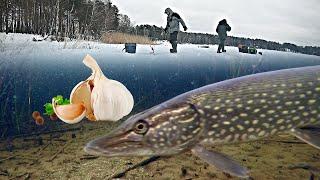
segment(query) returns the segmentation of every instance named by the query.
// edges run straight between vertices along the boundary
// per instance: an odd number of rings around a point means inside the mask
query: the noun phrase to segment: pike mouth
[[[92,140],[88,143],[86,145],[84,148],[84,151],[89,154],[92,155],[96,155],[100,156],[101,155],[107,156],[112,153],[109,152],[111,151],[108,151],[109,148],[108,147],[114,143],[110,142],[111,137],[105,136],[103,137],[102,137]]]
[[[89,154],[91,155],[100,156],[112,157],[117,156],[129,156],[140,149],[142,148],[141,143],[137,142],[132,142],[128,141],[124,142],[118,142],[118,143],[107,146],[98,144],[95,143],[95,140],[94,140],[90,142],[84,147],[84,151]]]
[[[93,146],[87,145],[84,147],[84,151],[88,154],[96,156],[106,155],[110,153],[107,153],[103,150],[96,146]]]
[[[143,144],[139,138],[135,139],[130,139],[125,136],[121,136],[118,135],[114,136],[104,136],[93,140],[86,144],[85,148],[84,146],[84,151],[89,154],[91,155],[102,156],[112,157],[117,156],[128,156],[133,155],[140,154],[143,147]]]

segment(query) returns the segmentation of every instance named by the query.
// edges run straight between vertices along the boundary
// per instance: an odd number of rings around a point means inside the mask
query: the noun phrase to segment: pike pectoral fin
[[[239,164],[227,156],[218,152],[213,151],[209,151],[207,150],[203,147],[199,145],[198,145],[192,149],[192,153],[209,164],[214,166],[218,169],[237,177],[244,177],[242,178],[248,177],[248,176],[249,170],[248,172],[247,168],[243,167]]]
[[[298,138],[303,141],[309,144],[310,145],[314,146],[315,148],[320,149],[320,127],[318,126],[307,126],[309,127],[299,128],[291,130],[291,133]]]

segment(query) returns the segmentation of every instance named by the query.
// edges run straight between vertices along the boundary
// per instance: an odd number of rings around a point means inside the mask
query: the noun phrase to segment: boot
[[[224,45],[222,48],[222,52],[226,52],[225,47],[224,49]]]
[[[170,49],[170,53],[177,53],[177,41],[173,41],[175,42],[172,42],[172,49]]]
[[[221,45],[219,45],[217,52],[217,53],[221,53]]]

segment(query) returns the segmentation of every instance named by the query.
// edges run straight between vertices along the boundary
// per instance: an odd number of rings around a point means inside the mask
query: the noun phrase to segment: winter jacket
[[[224,40],[226,39],[227,35],[227,31],[231,31],[231,27],[228,25],[226,20],[221,20],[223,21],[220,21],[216,29],[217,34],[218,32],[219,38],[219,39]]]
[[[168,14],[167,20],[167,24],[165,29],[169,31],[169,33],[177,32],[180,31],[180,22],[181,24],[186,31],[187,28],[184,21],[183,20],[180,16],[180,15],[174,12],[170,9],[169,8],[165,11],[169,11]]]

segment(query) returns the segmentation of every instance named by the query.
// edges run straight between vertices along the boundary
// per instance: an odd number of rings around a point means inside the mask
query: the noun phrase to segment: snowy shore
[[[23,34],[11,34],[0,33],[0,56],[2,60],[18,59],[22,56],[25,60],[28,57],[42,57],[42,59],[49,58],[49,59],[55,56],[65,60],[71,57],[78,56],[83,58],[86,53],[93,54],[99,57],[110,58],[128,57],[132,59],[146,58],[150,59],[154,59],[154,56],[159,55],[163,58],[176,59],[183,59],[187,57],[195,59],[203,58],[212,59],[234,59],[232,58],[241,59],[245,58],[248,59],[261,59],[260,55],[252,55],[239,53],[237,47],[226,47],[227,53],[225,54],[216,54],[217,45],[209,45],[208,48],[204,48],[200,45],[182,44],[178,46],[178,54],[169,54],[170,44],[167,42],[159,42],[158,45],[137,45],[137,50],[136,54],[127,54],[123,52],[124,44],[106,44],[99,42],[79,40],[76,40],[61,42],[47,40],[43,41],[33,41],[33,38],[42,38],[37,35]],[[309,55],[297,54],[286,52],[280,52],[268,50],[258,50],[263,53],[263,57],[268,56],[271,58],[274,56],[278,56],[281,58],[291,57],[298,58],[314,57]],[[152,48],[155,50],[153,54]]]

